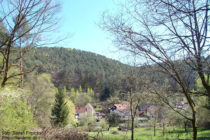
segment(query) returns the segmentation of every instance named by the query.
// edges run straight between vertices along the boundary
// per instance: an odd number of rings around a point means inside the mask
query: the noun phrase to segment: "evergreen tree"
[[[94,90],[92,88],[88,88],[87,91],[88,95],[92,97],[94,97]]]
[[[52,111],[52,117],[53,115],[52,121],[55,126],[63,127],[67,125],[68,123],[68,118],[69,112],[67,104],[65,99],[66,97],[66,90],[64,87],[63,89],[59,89],[56,95],[55,104]]]
[[[106,100],[110,97],[111,97],[111,89],[109,87],[105,87],[100,98],[101,101],[105,101]]]
[[[74,100],[75,99],[77,95],[76,96],[76,92],[74,88],[71,88],[70,91],[70,98],[73,102]]]
[[[82,93],[83,91],[81,85],[79,88],[79,92]]]

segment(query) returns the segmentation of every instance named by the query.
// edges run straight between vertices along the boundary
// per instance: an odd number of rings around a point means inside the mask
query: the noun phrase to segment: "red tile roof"
[[[116,105],[116,110],[121,111],[128,110],[129,108],[129,104],[114,104],[115,107]]]
[[[77,107],[76,110],[76,114],[84,113],[87,112],[87,108],[85,107]]]

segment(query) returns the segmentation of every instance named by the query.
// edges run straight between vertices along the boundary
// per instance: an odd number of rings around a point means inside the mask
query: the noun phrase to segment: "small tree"
[[[71,100],[67,99],[66,98],[66,103],[69,111],[68,118],[68,124],[70,124],[74,126],[76,126],[75,113],[75,106],[73,102]]]
[[[48,74],[43,74],[45,73],[38,75],[27,75],[26,84],[24,85],[24,89],[26,89],[29,91],[24,95],[23,93],[23,95],[27,102],[35,119],[38,124],[38,126],[42,128],[45,127],[49,127],[51,126],[50,119],[52,108],[54,104],[55,99],[56,89],[51,81],[51,76]]]
[[[142,91],[145,89],[143,88],[144,82],[142,79],[146,79],[141,76],[141,78],[137,70],[137,67],[135,67],[130,69],[128,74],[122,80],[123,84],[122,91],[123,92],[127,93],[127,100],[129,103],[130,110],[131,128],[131,140],[134,140],[135,118],[137,116],[139,105],[144,102],[145,102],[146,98],[145,98],[146,93]],[[136,62],[135,61],[134,66],[136,66]]]
[[[55,103],[54,107],[52,111],[52,116],[53,116],[52,120],[54,125],[56,126],[63,127],[67,125],[68,124],[68,120],[69,112],[66,100],[65,101],[66,95],[66,90],[64,87],[63,89],[59,89],[56,95]]]
[[[32,112],[29,109],[26,103],[22,100],[21,101],[21,96],[16,96],[19,95],[20,95],[26,92],[27,92],[27,90],[23,90],[17,89],[16,90],[10,89],[4,89],[0,91],[0,119],[1,117],[0,124],[0,130],[3,131],[16,131],[21,132],[28,131],[33,128],[36,127],[36,124],[34,120]],[[11,95],[7,97],[2,95],[3,94],[8,95],[8,94]]]
[[[109,127],[113,127],[118,125],[120,122],[120,116],[116,114],[111,114],[107,115],[107,120],[109,124]]]
[[[86,114],[84,115],[83,115],[80,117],[79,126],[81,126],[89,131],[93,130],[91,128],[93,123],[94,124],[96,121],[95,117],[94,117],[90,114]]]

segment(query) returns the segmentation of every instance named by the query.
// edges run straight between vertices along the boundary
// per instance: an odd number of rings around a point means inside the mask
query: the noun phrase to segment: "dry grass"
[[[43,135],[44,139],[49,140],[90,140],[88,134],[83,133],[75,129],[69,128],[48,128],[43,131]]]

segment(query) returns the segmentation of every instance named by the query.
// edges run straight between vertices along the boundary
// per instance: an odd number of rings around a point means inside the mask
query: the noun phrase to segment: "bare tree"
[[[210,5],[208,0],[136,0],[134,1],[129,1],[129,4],[124,7],[126,12],[123,12],[119,15],[115,17],[105,16],[104,21],[103,28],[115,35],[116,39],[115,41],[121,46],[121,49],[131,52],[144,58],[144,62],[148,62],[151,64],[156,64],[159,68],[158,70],[172,78],[177,83],[180,88],[180,92],[184,95],[190,107],[192,114],[191,118],[189,118],[193,127],[193,139],[197,140],[196,111],[196,105],[193,99],[191,91],[184,77],[181,72],[182,70],[179,64],[184,63],[191,67],[192,70],[198,74],[207,92],[200,94],[210,97],[210,85],[208,84],[210,67],[209,62],[209,29],[209,16]]]
[[[178,123],[178,119],[180,118],[184,121],[180,121],[179,119],[179,124],[182,123],[191,122],[191,125],[193,119],[197,119],[197,115],[195,118],[193,118],[193,113],[191,107],[190,108],[189,104],[186,104],[186,100],[187,100],[185,96],[181,91],[180,93],[179,87],[175,87],[179,89],[174,89],[168,82],[168,80],[167,80],[160,84],[154,83],[147,83],[146,85],[149,93],[155,95],[154,99],[155,97],[156,103],[158,99],[159,100],[158,104],[156,106],[160,105],[163,106],[162,104],[165,104],[166,106],[158,109],[164,111],[164,113],[162,112],[161,115],[157,114],[160,116],[161,116],[163,124],[163,135],[164,133],[164,119],[169,119],[173,118],[172,122],[173,121],[177,123]],[[168,113],[168,112],[172,112],[174,115],[174,111],[176,116],[176,117],[169,115],[171,117],[166,117]],[[194,102],[195,96],[191,95],[190,95]],[[195,107],[197,107],[197,104],[195,104]],[[161,112],[161,111],[157,111],[160,112]]]
[[[141,76],[138,70],[140,70],[135,66],[131,68],[130,68],[126,76],[122,79],[123,83],[122,92],[127,94],[127,100],[129,103],[130,112],[131,126],[131,140],[134,140],[135,124],[135,118],[137,117],[138,113],[138,109],[140,104],[145,103],[147,98],[146,97],[147,95],[144,90],[144,79],[142,74]]]
[[[141,102],[141,98],[139,97],[139,93],[132,93],[132,91],[130,91],[129,94],[129,102],[130,108],[131,122],[131,140],[134,140],[134,131],[135,125],[134,127],[135,118],[137,114],[137,110]]]
[[[2,0],[0,4],[0,15],[1,19],[0,22],[2,26],[5,30],[4,34],[0,35],[5,37],[1,42],[0,47],[0,51],[3,58],[0,74],[3,77],[1,83],[1,87],[5,86],[8,80],[15,77],[23,75],[32,71],[32,70],[27,71],[23,71],[23,64],[22,59],[24,55],[30,48],[30,47],[42,45],[46,43],[47,40],[49,44],[50,43],[46,35],[55,29],[58,21],[56,14],[58,12],[59,6],[54,0]],[[12,67],[19,67],[21,72],[13,74],[8,74]],[[18,52],[18,46],[19,48],[19,56],[15,58],[11,58]],[[18,60],[20,63],[20,65],[17,65]],[[20,78],[23,80],[23,77]]]

